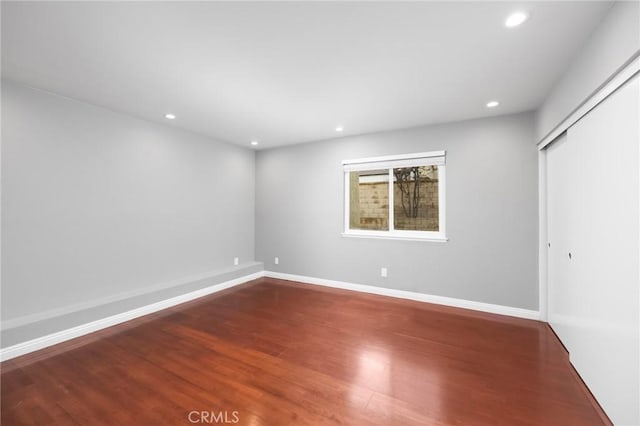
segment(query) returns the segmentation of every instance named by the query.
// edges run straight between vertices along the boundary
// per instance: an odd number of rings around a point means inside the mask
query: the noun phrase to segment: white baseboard
[[[6,348],[0,349],[0,361],[4,361],[60,343],[78,337],[115,325],[152,313],[186,302],[239,285],[264,276],[264,271],[260,271],[255,273],[187,293],[115,315],[94,321],[78,326],[21,343]]]
[[[330,287],[386,296],[461,308],[521,318],[536,320],[540,320],[540,315],[539,311],[466,300],[407,291],[339,281],[282,273],[269,271],[265,271],[263,276],[274,278]]]
[[[60,343],[152,313],[214,293],[224,290],[264,276],[274,278],[361,292],[443,305],[535,320],[540,320],[540,313],[537,311],[505,306],[432,295],[360,284],[268,271],[260,271],[255,273],[204,288],[98,320],[11,346],[0,350],[0,361],[4,361]]]

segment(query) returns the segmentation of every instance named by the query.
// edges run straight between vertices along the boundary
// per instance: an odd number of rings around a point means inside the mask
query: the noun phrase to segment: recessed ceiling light
[[[517,27],[518,26],[525,22],[529,18],[529,14],[525,12],[519,11],[520,12],[515,12],[508,16],[505,22],[505,26],[509,28]]]
[[[337,126],[335,129],[336,132],[342,132],[344,130],[343,126]]]
[[[254,141],[256,140],[252,141],[251,140],[251,145],[256,146],[258,145],[258,141]]]
[[[499,104],[499,102],[497,101],[491,101],[486,104],[486,107],[491,108],[497,107]]]
[[[177,117],[174,114],[168,113],[166,115],[165,113],[165,118],[171,120],[175,119]]]

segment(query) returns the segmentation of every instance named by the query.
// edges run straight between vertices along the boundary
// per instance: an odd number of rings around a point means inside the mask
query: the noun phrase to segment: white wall
[[[153,123],[22,86],[14,82],[2,81],[2,321],[9,320],[98,300],[199,274],[222,271],[231,267],[236,256],[243,262],[254,260],[254,151],[219,142],[168,126]]]
[[[581,50],[576,55],[571,64],[563,76],[554,86],[546,100],[537,112],[537,142],[551,131],[621,67],[640,51],[640,3],[635,0],[615,3],[606,17],[589,38]]]
[[[538,308],[537,251],[537,150],[535,144],[533,113],[513,115],[356,136],[261,151],[256,156],[256,256],[271,271],[356,283],[534,310]],[[448,242],[401,241],[343,237],[343,160],[377,156],[432,151],[447,150],[446,214]],[[388,267],[388,278],[380,278],[380,267]],[[279,265],[274,264],[274,256],[279,256]]]

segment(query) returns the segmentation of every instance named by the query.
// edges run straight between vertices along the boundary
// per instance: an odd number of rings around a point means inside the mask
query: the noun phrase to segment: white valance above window
[[[432,151],[434,152],[415,153],[415,154],[365,158],[352,160],[346,160],[342,162],[343,166],[345,172],[370,170],[377,169],[387,169],[405,167],[436,165],[441,166],[445,165],[445,151]]]

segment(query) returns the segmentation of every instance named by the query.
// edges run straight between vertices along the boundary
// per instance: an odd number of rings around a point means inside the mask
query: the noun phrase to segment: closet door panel
[[[640,357],[638,346],[639,270],[638,149],[639,138],[638,127],[638,92],[640,88],[637,79],[620,89],[567,131],[569,141],[577,150],[578,175],[581,181],[578,193],[579,205],[583,211],[575,216],[577,233],[570,244],[573,256],[570,268],[573,280],[579,290],[575,297],[580,301],[571,313],[575,326],[574,347],[570,354],[572,363],[616,424],[639,424],[638,409],[640,394],[638,389]]]
[[[549,269],[549,322],[569,351],[571,361],[594,395],[615,424],[640,424],[640,360],[639,337],[640,284],[639,173],[639,85],[637,76],[592,110],[568,130],[566,138],[555,148],[551,145],[547,154],[548,173]]]
[[[568,255],[570,248],[570,242],[574,233],[572,218],[577,213],[571,210],[578,202],[572,199],[576,196],[574,179],[575,175],[575,163],[571,160],[573,155],[567,136],[563,135],[553,142],[547,149],[547,181],[548,237],[548,321],[570,352],[574,345],[572,327],[566,320],[568,313],[573,311],[576,300],[572,295],[575,290],[571,281],[570,266]]]

